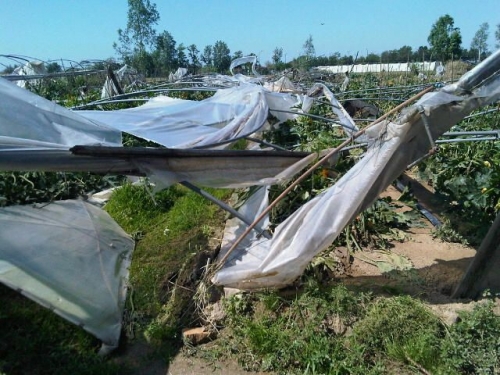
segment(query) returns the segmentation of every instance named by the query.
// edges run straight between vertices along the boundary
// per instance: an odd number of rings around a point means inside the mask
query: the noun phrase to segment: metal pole
[[[252,221],[242,215],[237,211],[230,206],[223,202],[219,200],[207,192],[190,183],[186,181],[183,181],[179,183],[184,186],[205,198],[222,208],[241,220],[246,224],[250,226],[252,223]],[[266,230],[261,231],[253,227],[256,232],[268,239],[271,239],[271,234]]]

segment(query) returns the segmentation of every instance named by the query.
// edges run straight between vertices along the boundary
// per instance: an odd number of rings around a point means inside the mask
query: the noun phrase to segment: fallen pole
[[[227,204],[220,200],[215,197],[204,190],[192,184],[187,181],[181,181],[180,184],[191,190],[196,193],[222,208],[239,219],[245,223],[250,226],[252,222],[246,217],[241,214],[236,210]],[[257,228],[253,228],[256,232],[268,239],[272,238],[268,230],[259,231]]]

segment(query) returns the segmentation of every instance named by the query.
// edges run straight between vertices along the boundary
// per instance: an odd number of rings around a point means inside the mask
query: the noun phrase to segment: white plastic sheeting
[[[121,66],[121,68],[114,72],[115,77],[120,85],[121,86],[125,86],[121,89],[135,85],[139,82],[143,81],[144,77],[135,70],[127,65]],[[119,91],[112,79],[108,75],[107,77],[101,91],[101,99],[109,98],[119,94]]]
[[[210,186],[236,187],[280,182],[292,176],[310,160],[301,161],[294,157],[287,157],[267,163],[256,160],[228,159],[219,155],[212,158],[207,153],[196,158],[191,155],[187,158],[169,157],[162,159],[119,157],[102,157],[80,156],[72,154],[69,149],[76,145],[97,145],[120,146],[122,130],[170,147],[212,146],[237,139],[257,132],[265,126],[268,112],[267,100],[277,108],[288,109],[297,103],[297,98],[288,95],[267,92],[261,86],[250,84],[221,90],[213,97],[201,102],[160,97],[153,99],[145,105],[131,110],[109,111],[70,111],[0,78],[0,94],[3,99],[0,103],[0,170],[91,171],[96,172],[149,174],[164,186],[185,180]],[[277,114],[283,121],[297,115]]]
[[[15,68],[12,74],[15,75],[27,76],[32,75],[45,74],[47,73],[45,65],[42,61],[31,61],[22,66]],[[20,87],[25,88],[26,84],[26,80],[18,80],[16,84]],[[32,80],[32,84],[35,85],[39,84],[40,80]]]
[[[250,63],[252,64],[251,67],[252,73],[256,76],[260,76],[255,69],[255,68],[257,61],[257,56],[251,55],[252,56],[247,56],[239,58],[232,60],[232,61],[229,68],[232,75],[233,74],[234,76],[234,69],[237,67]]]
[[[121,146],[121,132],[85,118],[67,109],[17,86],[0,77],[0,170],[10,170],[80,171],[87,170],[98,172],[114,171],[114,168],[125,170],[131,169],[129,163],[120,161],[114,162],[89,158],[74,158],[68,149],[76,144]]]
[[[82,117],[69,110],[39,96],[27,90],[23,89],[4,79],[0,78],[0,150],[21,148],[28,149],[64,149],[77,144],[96,144],[121,145],[121,132],[89,120]]]
[[[288,92],[293,93],[298,91],[295,86],[290,80],[288,77],[284,76],[283,76],[276,81],[270,82],[264,82],[263,86],[267,89],[274,92]]]
[[[228,258],[222,269],[215,274],[213,280],[215,284],[245,289],[289,286],[301,274],[314,256],[329,246],[347,224],[355,218],[358,213],[369,207],[382,191],[413,162],[427,153],[432,146],[424,125],[427,121],[431,135],[434,140],[476,108],[495,102],[500,98],[500,50],[480,66],[467,74],[456,84],[445,87],[439,92],[428,94],[408,109],[393,123],[384,121],[371,128],[366,134],[369,145],[366,153],[362,159],[333,186],[303,206],[277,227],[272,239],[250,238],[242,242]],[[234,218],[226,227],[223,246],[218,259],[224,257],[234,241],[247,227]],[[267,203],[264,196],[257,196],[242,209],[257,215],[263,211]]]
[[[0,281],[93,334],[105,344],[104,350],[116,347],[120,336],[123,306],[125,299],[130,259],[134,246],[134,241],[102,210],[82,201],[62,201],[38,206],[15,206],[0,208]]]
[[[338,74],[347,72],[356,73],[369,73],[392,72],[411,72],[412,67],[416,67],[419,71],[435,71],[437,66],[439,66],[440,62],[413,62],[411,63],[385,63],[363,64],[346,65],[328,66],[320,66],[314,69],[321,71]]]
[[[109,112],[99,111],[69,111],[0,79],[0,170],[43,162],[55,168],[81,160],[84,168],[102,166],[111,170],[111,159],[70,154],[69,147],[98,144],[116,146],[120,145],[120,131],[125,131],[170,147],[208,147],[218,146],[261,130],[265,125],[269,108],[284,110],[300,103],[306,110],[310,102],[298,96],[271,92],[261,86],[245,83],[234,78],[224,78],[223,82],[239,82],[239,86],[221,90],[212,98],[199,102],[159,98],[135,109]],[[475,108],[498,99],[500,88],[498,75],[500,51],[462,78],[460,82],[423,98],[394,123],[383,122],[365,134],[370,147],[363,159],[334,186],[305,205],[278,227],[271,240],[250,237],[240,245],[214,279],[217,284],[242,288],[254,288],[287,285],[300,275],[313,256],[330,244],[346,224],[359,212],[370,205],[380,192],[412,162],[425,153],[430,147],[419,109],[424,110],[430,124],[433,140]],[[60,212],[59,203],[46,206],[48,211],[55,210],[54,217],[29,207],[3,209],[0,213],[2,238],[8,238],[0,252],[1,281],[16,288],[90,331],[109,345],[116,345],[120,325],[123,283],[129,250],[115,251],[115,243],[126,244],[127,240],[108,228],[107,219],[100,216],[100,211],[80,202],[84,207],[73,206],[68,214]],[[176,180],[220,185],[230,174],[231,159],[220,165],[216,176],[206,176],[206,163],[173,172],[169,163],[153,163],[139,160],[136,164],[145,171],[168,183]],[[260,178],[258,183],[267,184],[282,182],[295,174],[316,156],[311,155],[300,162],[283,166],[284,170],[269,178]],[[324,86],[316,86],[310,95],[323,94],[329,99],[346,130],[352,132],[352,121]],[[266,188],[262,188],[243,208],[246,217],[255,217],[267,204]],[[228,223],[221,257],[245,227],[236,219]],[[76,268],[75,264],[88,266],[88,273],[78,269],[85,281],[99,275],[96,279],[104,288],[80,281],[78,286],[66,280]],[[69,256],[53,262],[39,254],[42,248]],[[50,229],[40,229],[38,236],[30,236],[44,222],[52,224]],[[76,234],[67,234],[73,229],[67,223],[76,223]],[[292,115],[275,112],[283,120]],[[103,232],[114,234],[97,241]],[[257,183],[248,177],[244,186]],[[31,278],[30,285],[16,285]],[[29,236],[22,243],[20,232]],[[67,290],[63,288],[66,282],[74,286]],[[84,245],[83,237],[94,240]],[[104,297],[109,305],[99,306]],[[13,217],[27,217],[17,221],[18,227]],[[12,251],[18,240],[21,246]],[[91,224],[85,218],[92,217]],[[62,247],[54,247],[58,241]],[[266,218],[261,225],[267,226]],[[12,281],[7,275],[14,275]]]
[[[170,72],[168,80],[170,82],[175,82],[181,80],[183,77],[187,75],[188,71],[188,69],[186,68],[179,67],[175,73]]]
[[[111,111],[77,111],[79,115],[165,146],[173,148],[188,148],[210,146],[221,144],[252,134],[260,130],[266,122],[268,113],[268,108],[263,89],[256,85],[247,84],[236,87],[218,90],[212,97],[202,101],[193,101],[176,99],[160,96],[152,99],[144,105],[130,109]]]

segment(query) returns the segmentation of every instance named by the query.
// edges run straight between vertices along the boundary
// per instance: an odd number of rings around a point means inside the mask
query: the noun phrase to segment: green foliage
[[[150,0],[128,0],[127,28],[118,30],[119,44],[114,43],[113,48],[121,55],[123,60],[128,63],[134,62],[134,67],[138,68],[142,68],[146,65],[145,60],[150,56],[147,52],[149,47],[155,43],[156,33],[153,26],[158,23],[160,17],[155,4],[150,2]]]
[[[466,238],[460,234],[457,230],[454,229],[449,219],[445,219],[443,223],[439,226],[433,229],[432,234],[432,238],[437,238],[445,242],[460,243],[464,245],[468,245],[469,244]]]
[[[48,100],[56,102],[63,106],[70,107],[78,105],[95,100],[99,99],[100,95],[99,90],[89,89],[83,96],[81,90],[96,85],[102,86],[102,82],[98,76],[91,77],[79,76],[68,76],[55,79],[48,78],[40,80],[36,83],[29,81],[26,86],[27,89]]]
[[[271,292],[238,295],[225,300],[226,328],[220,340],[208,348],[200,348],[202,354],[214,358],[231,356],[236,357],[244,368],[255,371],[269,371],[286,374],[342,374],[411,373],[415,372],[442,374],[494,374],[499,367],[500,341],[500,318],[493,313],[494,302],[489,301],[480,303],[470,312],[460,312],[458,322],[448,327],[420,301],[409,296],[373,299],[371,295],[350,291],[341,284],[330,288],[321,287],[311,278],[306,284],[305,291],[293,297],[283,297],[287,293]]]
[[[171,33],[167,31],[163,31],[156,39],[156,48],[153,54],[154,59],[155,63],[155,73],[161,75],[167,76],[169,72],[173,71],[177,68],[178,64],[177,65],[178,52],[176,46],[176,42]]]
[[[477,60],[481,62],[481,56],[487,55],[488,51],[487,41],[489,34],[489,25],[486,21],[480,25],[480,27],[473,37],[471,44],[471,50],[477,51]]]
[[[365,318],[354,326],[353,333],[351,340],[364,348],[365,355],[373,356],[379,353],[385,353],[389,358],[403,362],[416,363],[427,369],[431,369],[439,364],[440,344],[445,332],[445,328],[438,318],[432,313],[419,301],[407,296],[390,298],[382,298],[374,302],[368,309]]]
[[[46,172],[4,172],[0,174],[0,206],[20,204],[40,203],[66,199],[73,199],[114,186],[122,182],[122,178],[110,176],[102,176],[84,172],[80,173]]]
[[[489,302],[477,305],[472,312],[462,312],[457,323],[448,328],[421,302],[408,296],[402,296],[372,300],[371,296],[349,291],[341,285],[328,289],[320,289],[315,283],[309,283],[307,291],[293,299],[287,299],[274,292],[235,296],[226,301],[227,327],[222,345],[237,357],[242,365],[249,370],[272,371],[280,373],[305,373],[338,374],[387,373],[387,368],[412,369],[440,374],[493,373],[499,366],[500,343],[499,338],[500,318],[493,313],[493,303]],[[224,349],[219,347],[219,355],[226,355]]]
[[[442,355],[443,363],[442,368],[447,369],[442,373],[483,374],[493,374],[498,373],[500,366],[500,317],[495,315],[493,311],[494,305],[493,301],[487,301],[475,306],[473,311],[460,313],[458,322],[450,327],[448,337],[444,342]]]
[[[47,73],[55,73],[60,72],[62,71],[62,67],[56,62],[50,62],[52,63],[48,63],[46,66]]]
[[[150,187],[146,185],[141,186],[137,186],[127,183],[116,189],[111,200],[106,205],[106,211],[129,233],[135,233],[139,232],[144,233],[144,230],[155,222],[161,214],[169,211],[177,199],[183,196],[185,192],[175,187],[165,189],[153,195]]]
[[[199,51],[196,46],[195,44],[192,44],[187,47],[189,60],[189,69],[192,74],[198,74],[199,71],[201,67],[201,64],[199,56]]]
[[[304,69],[308,69],[313,66],[314,59],[315,55],[315,48],[313,43],[313,39],[312,35],[309,35],[308,40],[307,38],[302,47],[303,49],[303,55],[300,59],[299,66]]]
[[[451,143],[440,145],[439,152],[419,165],[419,178],[426,179],[450,206],[447,213],[456,230],[471,243],[477,243],[481,241],[500,208],[500,143],[483,141],[481,142],[471,142]],[[488,113],[469,119],[457,125],[454,129],[458,131],[473,130],[490,130],[493,123],[498,120],[498,113]],[[466,221],[461,219],[467,217]]]
[[[462,39],[459,28],[454,27],[454,20],[450,15],[446,14],[438,19],[433,25],[429,34],[428,41],[434,55],[443,61],[445,61],[454,57],[460,56]]]
[[[392,200],[389,196],[385,198],[379,198],[374,204],[364,211],[360,213],[356,219],[344,229],[334,243],[338,246],[343,245],[355,250],[359,250],[363,247],[387,248],[391,241],[398,241],[402,242],[407,239],[403,230],[415,226],[421,225],[421,215],[415,208],[402,212],[397,210],[403,206]]]
[[[284,298],[273,292],[262,293],[253,296],[249,295],[237,296],[226,301],[227,316],[229,331],[224,343],[232,352],[236,352],[240,362],[247,370],[274,371],[280,373],[295,374],[323,374],[327,373],[338,374],[346,373],[357,374],[369,374],[382,373],[382,366],[378,363],[367,363],[363,361],[363,353],[354,347],[348,347],[343,337],[345,327],[362,317],[364,308],[370,299],[369,295],[352,293],[341,285],[328,290],[318,291],[317,285],[311,287],[302,294],[291,300]]]
[[[107,211],[125,231],[134,235],[138,239],[130,271],[131,294],[127,309],[132,330],[143,331],[161,311],[163,305],[169,300],[172,287],[172,280],[191,253],[205,249],[212,232],[207,229],[222,225],[223,216],[218,207],[199,195],[181,186],[173,186],[153,194],[144,186],[136,186],[127,184],[117,189],[105,207]],[[209,189],[210,193],[220,199],[224,199],[228,193],[224,190]]]
[[[214,44],[213,49],[213,65],[217,72],[222,73],[226,72],[229,68],[231,63],[230,50],[225,42],[219,40]]]
[[[205,46],[202,54],[200,57],[201,61],[207,66],[213,66],[213,47],[212,45],[208,45],[206,46]]]

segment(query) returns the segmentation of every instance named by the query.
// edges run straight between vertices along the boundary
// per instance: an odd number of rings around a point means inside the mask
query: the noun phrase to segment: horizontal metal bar
[[[21,75],[13,74],[0,76],[3,78],[10,81],[25,81],[39,79],[46,79],[73,76],[89,75],[94,74],[103,73],[107,72],[104,70],[84,70],[80,71],[62,72],[46,74],[25,75]]]
[[[500,130],[492,130],[490,131],[476,131],[450,132],[446,132],[441,136],[446,136],[450,137],[454,136],[481,135],[493,135],[499,137],[500,137]]]

